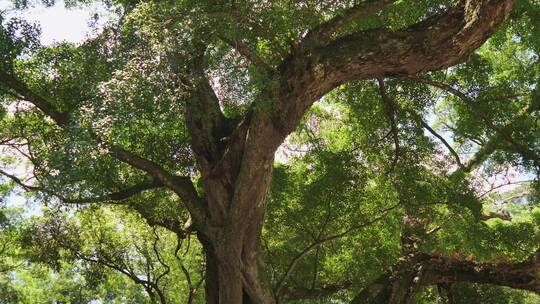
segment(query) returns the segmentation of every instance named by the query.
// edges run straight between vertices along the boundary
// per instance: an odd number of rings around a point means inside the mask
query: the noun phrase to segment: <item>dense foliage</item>
[[[242,277],[243,303],[253,303],[267,297],[280,303],[539,303],[540,295],[540,93],[536,90],[540,77],[540,3],[535,0],[520,0],[484,44],[455,64],[421,68],[415,73],[384,73],[373,77],[355,76],[354,65],[344,65],[351,49],[325,40],[352,42],[362,32],[379,47],[381,56],[403,47],[399,41],[378,39],[388,32],[400,37],[462,5],[495,1],[316,1],[186,1],[104,1],[117,17],[84,42],[40,45],[40,26],[0,13],[0,200],[0,303],[229,303],[223,285],[224,267],[219,249],[236,239],[251,239],[248,233],[240,235],[228,222],[246,220],[239,225],[255,233],[257,275]],[[295,97],[294,90],[318,77],[317,69],[325,69],[327,79],[336,67],[338,75],[314,103],[290,107],[275,96]],[[212,205],[230,191],[241,198],[244,188],[250,204],[262,206],[262,213],[247,211],[236,217]],[[347,16],[355,6],[366,10],[325,36],[316,30],[337,16]],[[314,78],[290,79],[290,95],[284,94],[283,80],[301,67],[314,70]],[[268,137],[252,143],[251,138],[267,125],[276,126],[284,140]],[[32,5],[54,5],[54,1],[13,1],[14,9],[23,10]],[[298,111],[298,124],[269,113],[282,113]],[[248,268],[252,247],[241,247],[242,267]],[[315,64],[304,67],[294,59],[304,51]],[[256,156],[265,154],[266,142],[280,147],[259,163]],[[253,173],[268,169],[272,182],[249,185],[249,181],[270,180]],[[68,7],[88,5],[89,1],[65,1]],[[212,108],[208,91],[215,95],[218,109]],[[220,286],[219,302],[211,294]],[[250,289],[253,277],[263,282]],[[380,66],[395,64],[381,57]],[[223,234],[213,234],[216,227],[225,227]],[[363,43],[357,52],[371,49]],[[231,206],[245,202],[232,199]],[[13,203],[25,199],[24,207]]]

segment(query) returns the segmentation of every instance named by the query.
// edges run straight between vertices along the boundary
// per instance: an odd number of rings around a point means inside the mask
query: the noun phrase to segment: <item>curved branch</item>
[[[485,41],[510,12],[515,0],[468,0],[461,4],[401,30],[392,30],[383,28],[371,29],[340,37],[323,47],[316,47],[298,52],[282,64],[279,69],[281,74],[281,89],[273,111],[273,121],[276,129],[281,135],[276,145],[294,129],[307,109],[322,96],[337,86],[356,80],[362,80],[403,75],[413,75],[420,72],[437,70],[463,62]]]
[[[154,180],[152,181],[146,181],[116,192],[109,193],[101,196],[77,199],[68,198],[57,192],[40,186],[26,184],[18,177],[12,174],[10,174],[0,169],[0,174],[9,179],[27,191],[31,191],[42,192],[60,199],[63,203],[70,204],[87,204],[98,203],[121,204],[120,201],[124,200],[148,190],[164,187],[161,183]],[[152,226],[157,225],[165,228],[177,233],[190,233],[190,227],[183,226],[178,218],[166,218],[156,219],[152,214],[151,209],[147,205],[131,204],[128,206],[136,211]]]
[[[185,203],[188,209],[191,212],[196,224],[204,221],[205,213],[202,206],[203,202],[198,195],[192,182],[188,177],[180,177],[172,175],[163,168],[157,164],[134,154],[122,148],[102,141],[97,135],[90,131],[92,137],[102,144],[108,147],[111,155],[118,160],[148,173],[158,181],[175,192]],[[69,115],[58,110],[54,103],[35,93],[26,86],[23,82],[1,70],[0,71],[0,84],[12,89],[46,114],[60,127],[65,129],[68,128]],[[18,183],[26,189],[32,189],[18,181]],[[42,191],[44,189],[33,189]],[[16,182],[18,180],[11,178]]]
[[[157,164],[129,152],[119,147],[112,146],[110,149],[113,155],[118,159],[136,168],[143,170],[152,176],[164,185],[172,190],[183,200],[194,219],[196,225],[201,223],[206,216],[203,207],[203,201],[199,196],[190,178],[183,176],[176,176],[169,173]]]
[[[51,194],[51,192],[47,190],[37,186],[29,185],[25,184],[20,178],[1,169],[0,170],[0,174],[6,177],[27,191],[42,191]]]
[[[416,113],[412,111],[408,111],[420,125],[429,132],[435,137],[440,140],[443,144],[448,150],[454,158],[459,168],[463,167],[461,160],[459,155],[446,140],[446,139],[435,131],[428,123],[423,120],[421,116]]]
[[[116,192],[112,192],[101,196],[76,199],[71,199],[66,197],[59,193],[41,186],[31,185],[25,184],[20,178],[1,169],[0,170],[0,175],[6,177],[22,188],[27,191],[33,191],[42,192],[58,198],[64,203],[69,204],[86,204],[124,200],[141,193],[144,191],[153,189],[163,187],[162,183],[155,180],[146,181]]]
[[[48,116],[60,126],[65,126],[69,120],[68,115],[58,110],[54,104],[42,96],[33,92],[27,85],[15,77],[4,71],[0,70],[0,84],[14,91],[16,93],[12,95],[16,98],[22,98],[27,101],[31,103],[39,109],[46,115]]]

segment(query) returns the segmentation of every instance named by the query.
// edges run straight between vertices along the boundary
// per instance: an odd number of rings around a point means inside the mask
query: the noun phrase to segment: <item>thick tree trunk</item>
[[[249,304],[261,303],[261,304],[274,302],[267,284],[264,281],[260,274],[260,268],[262,268],[260,238],[262,223],[262,219],[245,226],[240,230],[227,227],[221,228],[209,243],[206,239],[203,245],[206,256],[206,301],[210,304],[238,303]]]
[[[194,226],[203,245],[207,259],[206,272],[206,293],[207,303],[217,304],[270,303],[274,302],[270,289],[261,277],[261,235],[267,196],[271,178],[275,151],[285,136],[274,129],[267,111],[253,110],[247,113],[241,120],[227,119],[220,110],[219,101],[206,78],[201,57],[199,61],[195,61],[193,68],[197,82],[186,110],[186,119],[193,141],[192,145],[195,153],[201,174],[201,181],[204,192],[204,215],[194,219]]]
[[[219,101],[207,77],[204,60],[206,45],[201,45],[189,68],[193,89],[186,105],[186,121],[199,167],[204,195],[204,206],[197,201],[189,206],[195,228],[201,236],[207,257],[207,298],[209,303],[274,303],[271,293],[261,277],[260,240],[265,208],[266,196],[270,182],[274,154],[277,148],[296,127],[307,110],[315,101],[337,86],[352,81],[399,75],[411,75],[421,72],[437,70],[463,62],[475,49],[481,45],[510,11],[514,0],[461,0],[459,5],[400,31],[379,28],[356,32],[327,41],[323,37],[331,37],[345,20],[358,18],[366,8],[363,4],[322,24],[305,40],[273,71],[267,75],[270,86],[257,97],[257,101],[239,120],[226,118],[221,110]],[[182,196],[185,191],[176,191]],[[387,1],[379,1],[382,6]]]
[[[205,299],[208,304],[219,304],[219,281],[218,276],[217,261],[212,244],[206,239],[205,239],[203,235],[199,234],[198,237],[203,247],[205,254],[205,263],[206,261],[205,270]]]
[[[266,198],[271,178],[273,157],[263,157],[259,154],[242,151],[243,156],[239,166],[226,166],[219,175],[211,174],[204,174],[203,186],[207,195],[209,217],[204,231],[200,232],[199,238],[203,244],[207,260],[206,271],[206,295],[207,303],[215,304],[234,303],[255,303],[259,304],[274,303],[269,286],[262,275],[261,236],[266,204]]]

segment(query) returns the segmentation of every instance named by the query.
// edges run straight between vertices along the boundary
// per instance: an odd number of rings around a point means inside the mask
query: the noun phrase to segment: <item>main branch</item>
[[[336,39],[321,48],[308,43],[305,48],[297,52],[280,66],[281,78],[281,89],[278,100],[275,105],[273,116],[274,124],[283,138],[293,131],[308,108],[322,96],[337,86],[352,81],[388,77],[399,75],[413,75],[420,72],[437,70],[461,63],[484,42],[509,13],[516,0],[470,0],[401,30],[393,30],[385,28],[379,28],[356,32]],[[333,25],[329,24],[329,31],[332,32]]]

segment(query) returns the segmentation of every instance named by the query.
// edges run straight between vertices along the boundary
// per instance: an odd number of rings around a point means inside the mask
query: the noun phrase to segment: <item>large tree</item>
[[[514,0],[420,1],[279,1],[112,1],[118,17],[82,44],[59,43],[47,47],[39,44],[39,27],[19,19],[3,20],[0,36],[0,89],[4,109],[0,142],[6,154],[30,162],[26,170],[0,170],[6,179],[50,204],[71,205],[122,204],[137,212],[150,226],[165,228],[182,239],[195,234],[205,256],[204,282],[206,303],[272,303],[324,297],[350,290],[352,303],[405,303],[429,286],[436,286],[451,300],[455,283],[486,283],[540,292],[538,238],[524,238],[522,251],[502,260],[495,247],[482,258],[463,257],[459,242],[469,234],[490,235],[482,221],[495,217],[508,221],[510,216],[481,209],[487,194],[478,192],[481,177],[503,168],[520,172],[520,176],[535,177],[540,166],[538,118],[538,43],[535,38],[540,7],[533,1],[521,1],[513,12]],[[369,241],[362,230],[367,227],[392,244],[382,265],[359,280],[350,277],[369,264],[370,253],[355,254],[359,246],[379,246],[375,239]],[[73,253],[73,257],[115,268],[109,255],[85,255],[85,251],[69,242],[71,233],[67,227],[51,230],[57,245]],[[158,282],[127,272],[133,280],[161,299]],[[508,228],[536,233],[536,213],[527,212],[528,220]],[[435,115],[445,124],[446,133],[438,133],[431,125]],[[469,226],[452,217],[470,215]],[[475,53],[503,23],[496,37]],[[51,221],[57,226],[68,220],[59,216]],[[338,265],[357,268],[347,275]],[[18,1],[16,7],[24,9],[28,1]],[[156,246],[153,258],[162,262]],[[285,156],[286,147],[297,152]],[[450,152],[441,152],[437,143]],[[428,110],[437,106],[436,115]],[[454,249],[444,246],[453,241]]]

